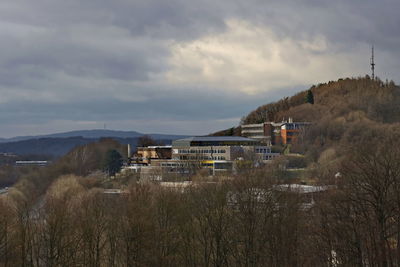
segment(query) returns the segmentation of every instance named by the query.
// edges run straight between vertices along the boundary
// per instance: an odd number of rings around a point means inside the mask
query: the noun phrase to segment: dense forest
[[[292,150],[304,155],[299,158],[306,161],[306,170],[314,185],[326,186],[327,190],[313,194],[312,202],[305,206],[305,195],[297,191],[277,189],[277,185],[302,182],[289,176],[285,155],[269,164],[240,170],[229,179],[209,176],[199,173],[189,178],[196,183],[184,189],[165,188],[156,183],[138,181],[136,176],[110,178],[103,171],[108,151],[113,150],[124,156],[127,147],[112,139],[104,139],[74,149],[45,168],[18,169],[18,181],[6,194],[0,195],[0,266],[247,266],[398,266],[400,262],[400,199],[399,98],[400,88],[392,82],[384,82],[367,78],[345,79],[312,87],[313,103],[306,103],[308,90],[289,98],[259,108],[243,119],[243,123],[261,122],[267,120],[279,121],[290,116],[296,121],[309,121],[313,123]],[[120,188],[119,193],[109,194],[104,192],[108,188]],[[237,129],[226,130],[233,135]]]

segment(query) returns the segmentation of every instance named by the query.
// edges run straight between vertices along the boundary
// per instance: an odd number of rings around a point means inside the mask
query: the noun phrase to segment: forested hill
[[[241,124],[261,123],[267,121],[281,121],[291,117],[296,121],[306,121],[318,123],[328,122],[336,126],[342,126],[347,122],[362,121],[366,123],[378,123],[391,124],[400,122],[400,87],[396,85],[393,81],[387,82],[383,82],[379,79],[373,80],[367,76],[362,78],[347,78],[316,85],[291,97],[286,97],[276,102],[270,103],[259,107],[242,118]],[[240,127],[228,129],[213,134],[215,135],[240,135]],[[313,93],[314,99],[314,104],[306,103],[306,95],[309,90]]]
[[[282,121],[292,117],[294,121],[307,121],[312,123],[298,143],[291,146],[291,151],[305,154],[309,163],[316,162],[332,162],[346,154],[360,143],[390,136],[400,133],[400,87],[393,82],[383,82],[379,79],[373,80],[368,77],[343,79],[313,86],[308,90],[302,91],[291,97],[286,97],[274,103],[267,104],[259,107],[242,118],[242,124],[260,123],[266,121]],[[240,135],[240,126],[215,133],[213,135]],[[314,104],[307,103],[306,96],[310,89],[314,97]]]
[[[368,77],[362,78],[348,78],[317,85],[310,88],[314,96],[314,105],[306,103],[305,99],[307,94],[307,90],[298,93],[291,97],[286,97],[274,103],[267,104],[259,107],[243,118],[242,123],[246,124],[253,123],[258,123],[266,121],[280,121],[286,119],[290,116],[296,121],[307,121],[316,122],[328,117],[331,119],[348,119],[356,113],[358,118],[384,123],[391,123],[400,121],[400,87],[395,85],[393,81],[387,82],[383,82],[379,79],[373,80]]]

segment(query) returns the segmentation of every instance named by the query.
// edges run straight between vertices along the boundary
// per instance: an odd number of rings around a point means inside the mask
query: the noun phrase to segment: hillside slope
[[[294,121],[307,121],[312,123],[302,138],[302,142],[292,146],[292,151],[306,154],[310,162],[329,161],[345,154],[344,149],[351,149],[355,145],[386,134],[390,135],[400,131],[400,88],[392,81],[383,83],[380,79],[372,80],[367,76],[360,78],[348,78],[317,85],[310,88],[314,96],[314,104],[306,103],[305,98],[308,90],[302,91],[291,97],[286,97],[276,102],[261,106],[242,118],[241,124],[261,123],[267,121],[282,121],[292,117]],[[215,133],[213,135],[240,135],[240,126]]]
[[[400,104],[398,100],[400,99],[400,87],[391,82],[384,83],[379,80],[371,80],[368,76],[364,78],[348,78],[317,85],[310,88],[314,95],[315,104],[313,105],[304,102],[307,91],[303,91],[291,97],[286,97],[276,102],[261,106],[243,118],[242,123],[246,124],[253,123],[258,123],[266,121],[278,121],[286,119],[290,116],[296,121],[318,121],[323,117],[330,116],[337,117],[346,116],[353,112],[362,112],[364,117],[377,122],[387,123],[391,123],[400,121]]]

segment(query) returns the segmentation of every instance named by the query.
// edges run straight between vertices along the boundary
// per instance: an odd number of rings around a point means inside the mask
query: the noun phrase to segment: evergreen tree
[[[314,104],[314,98],[313,94],[311,90],[308,90],[306,96],[305,102],[307,103]]]
[[[110,176],[112,176],[119,172],[122,166],[122,157],[120,153],[116,150],[115,149],[111,149],[106,152],[104,163],[104,167],[105,171],[107,171]]]

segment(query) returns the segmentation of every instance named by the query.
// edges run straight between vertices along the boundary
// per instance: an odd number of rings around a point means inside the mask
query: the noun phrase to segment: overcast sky
[[[200,135],[237,125],[241,117],[257,107],[308,88],[313,84],[345,77],[363,76],[370,73],[369,65],[371,44],[375,44],[376,58],[376,73],[382,80],[389,79],[400,82],[400,0],[394,0],[245,0],[55,0],[1,0],[0,8],[0,137],[41,134],[83,129],[103,128],[105,123],[108,129],[129,130],[150,133],[167,133]]]

